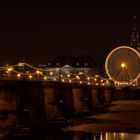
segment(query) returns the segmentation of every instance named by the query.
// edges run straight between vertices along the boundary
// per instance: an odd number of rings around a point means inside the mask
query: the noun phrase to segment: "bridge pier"
[[[43,87],[44,100],[45,110],[45,116],[47,120],[58,117],[58,111],[55,101],[56,103],[56,101],[58,94],[58,89],[57,88],[52,86],[53,85],[48,85],[48,87],[44,86]]]
[[[52,119],[58,117],[68,117],[73,116],[74,113],[73,98],[72,92],[71,85],[67,84],[53,83],[46,83],[48,84],[43,84],[44,98],[45,106],[46,118],[47,120]]]
[[[34,126],[39,126],[44,125],[44,104],[43,99],[42,84],[39,82],[13,81],[1,81],[0,86],[0,109],[1,113],[0,115],[5,115],[2,113],[7,112],[7,119],[9,119],[8,115],[9,116],[12,115],[17,117],[17,119],[19,119],[20,124],[18,124],[22,126],[26,124],[27,124],[33,127]],[[6,124],[9,125],[11,124]]]
[[[92,97],[93,108],[97,108],[100,104],[98,97],[98,88],[96,87],[91,87]]]
[[[72,90],[73,96],[74,105],[75,115],[78,115],[88,113],[93,110],[92,103],[92,97],[91,88],[83,85],[76,85],[76,84],[72,86]]]
[[[112,92],[111,88],[107,87],[108,88],[104,88],[104,94],[105,102],[106,104],[110,104],[111,102],[111,96]]]

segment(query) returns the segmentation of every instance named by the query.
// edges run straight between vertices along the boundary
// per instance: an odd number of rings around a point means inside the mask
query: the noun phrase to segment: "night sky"
[[[139,8],[137,4],[128,2],[123,4],[121,1],[113,2],[109,1],[103,2],[96,1],[92,2],[84,1],[54,1],[46,2],[42,1],[34,3],[5,3],[4,5],[0,5],[0,66],[9,63],[17,63],[23,59],[27,62],[31,64],[47,63],[48,61],[53,59],[56,55],[73,56],[88,55],[93,57],[98,63],[103,64],[107,55],[112,49],[121,45],[130,45],[130,36],[132,27],[133,19],[133,15],[139,15]],[[140,32],[140,16],[137,16],[137,28]]]

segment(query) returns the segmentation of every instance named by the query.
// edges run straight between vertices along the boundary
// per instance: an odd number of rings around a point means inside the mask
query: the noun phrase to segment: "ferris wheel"
[[[132,48],[127,46],[121,46],[112,50],[107,57],[105,62],[105,66],[106,72],[110,79],[111,79],[115,82],[121,83],[126,82],[134,82],[139,78],[140,72],[140,56],[139,52]]]

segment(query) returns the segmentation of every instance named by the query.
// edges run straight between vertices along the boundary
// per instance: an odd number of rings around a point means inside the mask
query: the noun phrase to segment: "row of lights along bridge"
[[[3,80],[22,80],[39,81],[50,81],[55,82],[72,83],[85,84],[89,85],[102,86],[111,86],[111,84],[110,80],[102,77],[96,74],[94,74],[90,73],[90,74],[83,71],[74,72],[74,74],[72,70],[68,71],[67,69],[62,67],[63,68],[52,68],[54,69],[46,68],[38,68],[26,63],[19,63],[16,65],[8,66],[8,65],[4,67],[0,67],[0,79]],[[69,67],[70,70],[71,69],[72,69],[72,67]]]

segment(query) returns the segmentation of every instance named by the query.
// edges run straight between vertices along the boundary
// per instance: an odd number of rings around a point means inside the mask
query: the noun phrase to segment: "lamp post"
[[[12,66],[11,68],[8,68],[7,70],[8,76],[8,80],[12,79],[11,78],[11,73],[13,70]]]
[[[18,81],[19,79],[20,81],[21,75],[22,74],[17,74]]]

